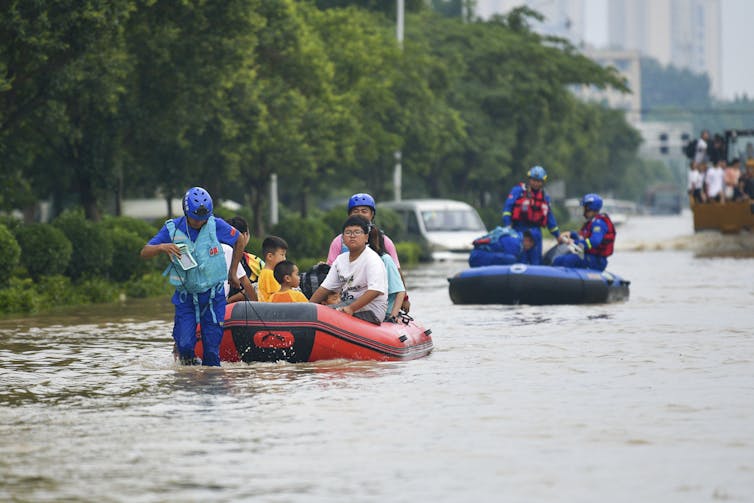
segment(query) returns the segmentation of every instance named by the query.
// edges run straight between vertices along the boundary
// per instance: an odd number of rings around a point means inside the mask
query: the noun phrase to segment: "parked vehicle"
[[[487,232],[484,223],[475,209],[465,202],[445,199],[414,199],[381,203],[379,208],[387,208],[399,214],[403,220],[408,238],[419,242],[428,248],[433,260],[467,260],[469,254],[473,247],[472,241]]]

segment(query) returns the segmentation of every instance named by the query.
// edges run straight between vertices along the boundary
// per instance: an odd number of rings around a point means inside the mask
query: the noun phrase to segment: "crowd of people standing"
[[[727,148],[724,138],[720,134],[710,135],[709,131],[703,130],[698,138],[690,143],[687,153],[689,160],[688,193],[693,204],[710,203],[724,203],[728,201],[740,201],[754,198],[754,143],[748,143],[742,156],[731,158],[729,164]]]

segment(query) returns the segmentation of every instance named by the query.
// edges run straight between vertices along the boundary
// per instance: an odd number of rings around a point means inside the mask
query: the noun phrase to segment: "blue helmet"
[[[348,202],[348,208],[347,210],[349,214],[353,208],[359,206],[365,206],[370,207],[376,215],[376,205],[373,197],[366,193],[358,193],[351,196]]]
[[[594,193],[589,193],[584,196],[581,201],[581,204],[585,209],[597,212],[601,209],[603,205],[603,201],[601,197]]]
[[[204,189],[200,187],[192,187],[185,193],[183,200],[183,211],[186,216],[199,220],[207,220],[213,211],[213,202],[209,193]]]
[[[544,168],[538,165],[531,168],[527,173],[529,178],[545,182],[547,178],[547,174]]]

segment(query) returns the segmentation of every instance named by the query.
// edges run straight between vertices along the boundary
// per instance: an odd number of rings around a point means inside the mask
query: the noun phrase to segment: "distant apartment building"
[[[613,50],[639,51],[643,55],[657,59],[660,63],[690,70],[696,73],[707,73],[710,79],[712,96],[720,97],[722,89],[721,82],[722,71],[721,12],[720,0],[604,0],[607,5],[607,48]],[[525,5],[542,13],[546,18],[544,22],[533,26],[539,32],[566,38],[579,48],[588,37],[585,22],[589,0],[476,0],[476,14],[485,19],[492,15],[505,13],[517,6]]]
[[[721,96],[721,21],[720,0],[608,0],[608,43],[611,48],[632,49],[654,58],[663,64],[688,69],[696,73],[707,73],[711,83],[711,95]]]

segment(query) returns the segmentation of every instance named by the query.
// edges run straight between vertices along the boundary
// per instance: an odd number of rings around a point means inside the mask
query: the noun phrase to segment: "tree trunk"
[[[80,201],[84,209],[85,217],[89,220],[96,222],[101,221],[101,214],[94,191],[90,177],[85,174],[79,174],[79,193]]]
[[[115,181],[115,206],[114,210],[115,212],[115,216],[122,216],[123,186],[123,177],[121,165],[120,161],[117,161],[118,165],[115,171],[116,180]]]

